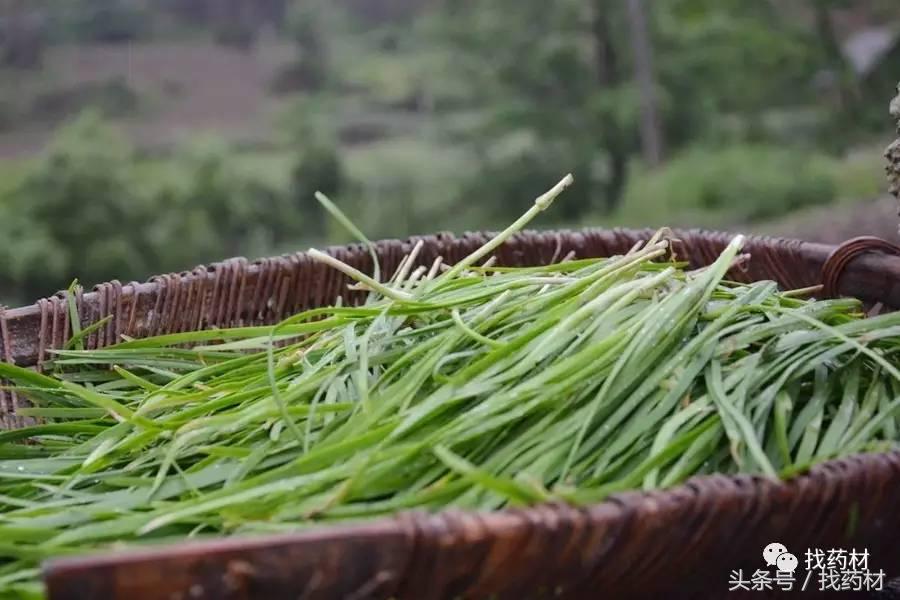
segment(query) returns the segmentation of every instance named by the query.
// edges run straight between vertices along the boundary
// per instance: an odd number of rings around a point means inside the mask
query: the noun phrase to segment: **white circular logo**
[[[776,543],[771,543],[766,546],[763,551],[763,558],[768,566],[774,566],[779,555],[787,553],[787,548],[783,544],[775,542]]]

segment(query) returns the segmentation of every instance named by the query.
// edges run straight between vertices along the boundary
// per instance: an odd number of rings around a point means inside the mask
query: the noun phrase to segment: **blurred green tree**
[[[87,285],[114,278],[143,278],[158,272],[176,271],[239,254],[253,256],[267,255],[299,236],[303,220],[285,191],[240,167],[225,145],[212,139],[182,148],[165,168],[151,168],[137,159],[131,145],[95,113],[85,113],[63,129],[44,155],[18,185],[0,199],[0,206],[8,217],[0,221],[0,279],[6,302],[31,301],[66,286],[74,275]]]
[[[67,278],[76,272],[93,281],[124,276],[129,273],[146,273],[152,255],[140,232],[152,216],[152,207],[147,198],[136,193],[132,185],[132,148],[115,131],[104,126],[96,112],[82,116],[62,131],[43,157],[5,201],[8,218],[2,220],[4,244],[0,245],[0,264],[5,266],[3,278],[19,291],[20,300],[54,291],[45,286],[65,287]]]
[[[765,108],[810,100],[814,92],[809,84],[819,58],[811,30],[782,17],[772,3],[731,0],[672,0],[662,3],[647,3],[642,15],[626,14],[624,2],[609,0],[542,2],[538,0],[499,0],[489,3],[446,0],[431,30],[457,54],[454,65],[470,83],[469,104],[481,110],[485,118],[471,139],[485,166],[474,178],[466,193],[494,196],[498,210],[521,200],[519,182],[544,180],[536,189],[548,186],[566,170],[574,169],[578,185],[561,199],[557,215],[569,222],[592,210],[613,211],[620,202],[626,182],[629,162],[638,154],[642,94],[648,94],[647,81],[656,81],[654,108],[658,108],[663,137],[675,148],[712,134],[719,118],[736,118],[745,123],[743,136],[751,135]],[[634,47],[628,42],[635,25],[645,22],[648,34],[647,47],[655,50],[652,79],[645,74],[642,88],[634,84]],[[498,153],[492,149],[512,133],[528,136],[518,153]]]
[[[149,233],[153,247],[162,250],[172,239],[185,240],[181,248],[167,249],[159,254],[155,270],[182,269],[192,264],[217,260],[236,255],[263,256],[299,230],[299,220],[290,208],[288,197],[283,191],[239,166],[226,144],[215,137],[200,140],[178,150],[174,162],[177,166],[173,174],[162,182],[153,193],[156,212],[153,229]]]
[[[579,185],[561,199],[555,214],[568,221],[593,208],[611,209],[621,197],[629,155],[636,149],[636,111],[632,109],[633,93],[622,51],[624,41],[619,24],[623,16],[620,2],[599,0],[589,3],[567,0],[552,2],[500,0],[489,3],[472,3],[461,0],[446,2],[435,30],[451,44],[457,56],[455,65],[472,84],[471,103],[481,109],[486,117],[474,135],[475,151],[483,155],[484,169],[476,174],[465,194],[484,197],[490,189],[499,211],[521,200],[522,185],[527,185],[531,193],[552,184],[565,170],[574,169]],[[497,152],[490,148],[512,133],[525,140],[517,152]],[[513,187],[504,189],[501,182],[508,182]]]
[[[293,217],[298,223],[298,229],[311,239],[326,239],[329,222],[326,214],[315,198],[315,192],[321,192],[333,199],[345,201],[341,196],[347,188],[348,178],[338,144],[335,115],[326,98],[301,98],[294,102],[283,117],[285,140],[290,149],[291,160],[288,196]]]
[[[332,75],[333,50],[330,37],[335,33],[337,16],[337,10],[326,0],[294,0],[287,9],[287,34],[297,47],[297,58],[279,74],[274,87],[278,92],[291,92],[300,90],[315,91],[326,87]]]

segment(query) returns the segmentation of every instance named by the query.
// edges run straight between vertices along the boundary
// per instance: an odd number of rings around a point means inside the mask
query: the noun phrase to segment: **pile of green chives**
[[[690,272],[683,264],[663,261],[668,246],[662,233],[620,257],[570,260],[532,269],[475,266],[544,208],[570,181],[569,177],[539,199],[528,213],[472,256],[449,268],[439,264],[415,268],[417,247],[389,282],[381,282],[313,250],[315,257],[351,275],[370,294],[363,306],[335,306],[305,311],[275,326],[182,333],[125,342],[103,350],[76,349],[86,332],[76,332],[72,349],[56,352],[47,376],[0,362],[0,372],[34,403],[20,414],[41,418],[39,425],[0,434],[0,597],[42,598],[38,567],[45,558],[102,550],[113,544],[142,544],[209,536],[286,531],[322,523],[374,518],[410,509],[437,510],[447,506],[483,510],[551,501],[590,503],[622,490],[667,487],[700,473],[753,473],[782,478],[839,455],[890,448],[898,437],[900,312],[864,319],[857,300],[807,301],[766,281],[744,286],[724,279],[742,249],[740,236],[707,268]],[[352,229],[337,209],[322,197],[327,208]]]

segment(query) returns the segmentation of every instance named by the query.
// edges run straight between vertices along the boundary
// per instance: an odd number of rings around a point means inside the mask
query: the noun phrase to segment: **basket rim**
[[[160,280],[170,276],[186,277],[199,271],[210,273],[220,270],[235,262],[246,263],[249,274],[255,274],[269,263],[307,255],[305,251],[278,254],[250,260],[243,256],[236,256],[196,266],[192,269],[153,275],[142,281],[134,280],[122,285],[123,294],[131,294],[136,288],[143,293],[155,291],[160,285]],[[798,252],[823,263],[840,246],[807,241],[786,237],[762,235],[745,236],[751,242],[770,244],[794,244]],[[648,228],[617,227],[611,228],[595,227],[542,230],[528,229],[515,233],[512,240],[543,234],[566,235],[590,232],[608,232],[614,234],[636,234],[648,237],[657,230]],[[386,244],[400,243],[405,247],[411,247],[419,240],[462,240],[473,237],[492,236],[496,231],[466,231],[461,234],[442,232],[430,235],[416,235],[403,238],[383,238],[372,242],[376,247]],[[67,294],[66,290],[61,290],[50,296],[40,299],[33,303],[12,307],[0,305],[0,309],[9,321],[31,318],[37,313],[40,300]],[[691,236],[710,237],[734,236],[739,234],[726,231],[701,228],[672,228],[673,238],[677,239],[687,234]],[[324,252],[333,255],[346,251],[360,251],[366,249],[366,245],[358,242],[325,246]],[[99,287],[117,280],[94,284],[90,291],[84,293],[83,300],[89,302],[98,300]],[[893,261],[875,260],[880,265],[889,264]]]

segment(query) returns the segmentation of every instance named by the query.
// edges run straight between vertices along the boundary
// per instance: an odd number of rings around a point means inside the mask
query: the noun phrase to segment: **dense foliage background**
[[[314,190],[328,193],[373,237],[496,227],[518,215],[536,195],[571,170],[578,181],[540,225],[689,225],[769,230],[771,224],[826,204],[836,219],[882,193],[880,150],[891,131],[885,108],[900,73],[899,8],[895,0],[658,0],[494,0],[486,3],[469,0],[206,0],[187,3],[173,0],[4,0],[0,13],[0,302],[22,303],[64,287],[76,276],[84,282],[135,279],[233,255],[257,256],[346,240],[315,205]]]

